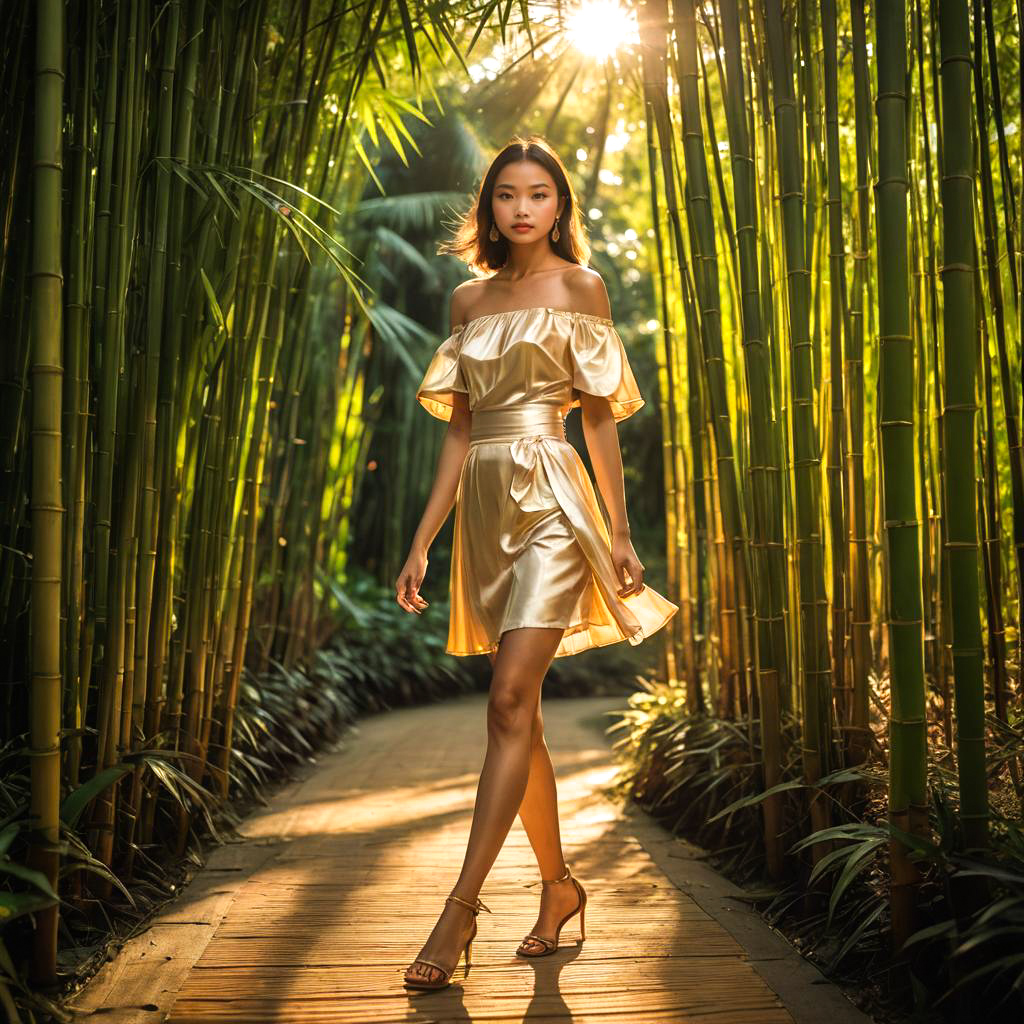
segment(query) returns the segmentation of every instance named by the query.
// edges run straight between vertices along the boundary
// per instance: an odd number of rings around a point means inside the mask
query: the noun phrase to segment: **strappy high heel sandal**
[[[458,955],[455,964],[449,968],[435,962],[418,957],[410,967],[418,963],[434,967],[442,972],[442,977],[433,981],[426,979],[404,979],[404,985],[408,988],[427,990],[432,990],[444,988],[450,985],[452,976],[459,963]],[[461,904],[472,910],[474,915],[473,930],[467,941],[464,951],[466,968],[471,967],[471,945],[477,934],[476,917],[481,909],[491,913],[490,909],[477,897],[475,904],[464,900],[452,894],[447,897],[446,902],[453,901]]]
[[[530,957],[538,957],[550,955],[557,950],[559,937],[562,928],[575,914],[580,913],[580,924],[581,942],[585,940],[585,907],[587,898],[585,890],[575,877],[571,876],[571,870],[567,864],[565,874],[558,879],[550,880],[541,880],[543,885],[550,885],[570,878],[579,896],[579,905],[558,923],[553,940],[531,933],[525,936],[516,952],[517,956]],[[523,948],[523,944],[529,940],[533,940],[543,945],[544,949],[537,951],[533,951]]]

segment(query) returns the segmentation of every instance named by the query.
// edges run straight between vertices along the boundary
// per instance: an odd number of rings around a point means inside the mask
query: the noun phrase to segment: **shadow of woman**
[[[521,958],[515,959],[527,962],[534,973],[534,986],[530,1001],[523,1014],[523,1020],[535,1020],[539,1018],[550,1018],[563,1019],[568,1022],[573,1020],[573,1013],[565,1001],[560,990],[560,976],[563,969],[583,954],[583,942],[577,939],[576,943],[560,945],[557,951],[541,957]]]
[[[459,982],[465,980],[472,968],[466,968],[464,964],[453,973],[452,983],[443,989],[435,991],[421,990],[404,990],[409,997],[407,1015],[401,1019],[406,1022],[421,1022],[421,1024],[435,1024],[443,1020],[445,1024],[471,1023],[473,1019],[464,1003],[465,991]]]

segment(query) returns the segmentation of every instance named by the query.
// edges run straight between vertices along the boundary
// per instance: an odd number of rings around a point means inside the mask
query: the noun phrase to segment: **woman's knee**
[[[493,731],[504,734],[526,733],[532,736],[534,730],[536,695],[527,692],[526,688],[515,684],[503,684],[497,678],[492,685],[488,702],[488,726]]]

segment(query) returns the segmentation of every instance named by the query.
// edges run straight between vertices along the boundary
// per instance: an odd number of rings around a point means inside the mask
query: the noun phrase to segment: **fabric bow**
[[[539,458],[539,447],[547,439],[546,435],[534,435],[520,438],[511,445],[511,453],[515,466],[509,493],[523,512],[540,511],[558,506],[558,502],[548,483],[543,464],[543,459]]]

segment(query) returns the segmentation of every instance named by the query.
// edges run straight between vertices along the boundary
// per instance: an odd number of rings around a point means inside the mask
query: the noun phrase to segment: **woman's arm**
[[[462,467],[469,450],[470,427],[472,417],[466,393],[455,391],[453,395],[453,410],[441,445],[434,481],[422,516],[411,543],[408,556],[396,582],[396,600],[407,611],[419,612],[430,603],[420,596],[419,589],[424,579],[428,562],[427,554],[431,544],[449,515],[454,502]],[[452,295],[450,315],[450,334],[464,321],[458,287]]]
[[[611,554],[622,586],[618,593],[621,598],[643,590],[643,568],[632,546],[625,502],[623,470],[617,428],[609,403],[606,398],[580,392],[583,433],[594,470],[597,485],[609,514],[612,534]],[[623,569],[628,573],[631,583],[626,585]]]
[[[643,568],[632,546],[625,499],[623,470],[616,423],[607,398],[579,391],[583,433],[594,470],[597,485],[609,514],[612,536],[611,554],[622,586],[618,593],[621,598],[643,590]],[[577,311],[611,319],[610,303],[603,280],[597,272],[585,267],[572,277],[573,303]],[[631,583],[626,585],[624,573],[628,573]]]
[[[420,548],[426,552],[449,515],[454,502],[458,482],[464,461],[468,453],[471,415],[466,394],[459,392],[453,392],[454,405],[451,417],[442,442],[432,488],[419,524],[410,546],[412,550]]]

